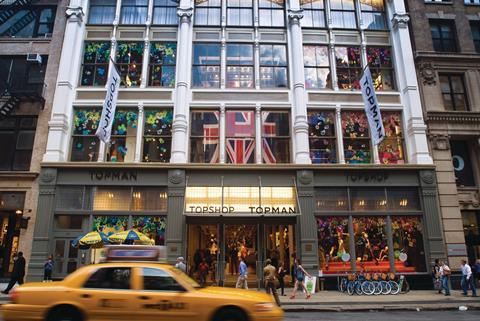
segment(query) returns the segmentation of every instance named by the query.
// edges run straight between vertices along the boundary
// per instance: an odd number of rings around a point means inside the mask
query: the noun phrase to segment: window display
[[[142,69],[143,58],[144,44],[143,42],[119,42],[117,45],[116,62],[117,67],[120,72],[122,80],[122,85],[129,87],[133,86],[136,87],[140,86]]]
[[[219,111],[192,111],[190,120],[191,126],[190,151],[190,161],[196,163],[219,163]]]
[[[422,218],[415,216],[392,216],[392,229],[394,248],[394,253],[395,267],[396,271],[401,273],[410,272],[425,272],[426,270],[424,245],[423,234]]]
[[[115,116],[112,127],[111,139],[109,145],[107,156],[107,161],[114,162],[133,162],[134,160],[136,141],[138,116],[136,110],[120,109],[116,109]]]
[[[150,44],[150,54],[149,73],[150,77],[149,82],[149,86],[170,87],[174,87],[175,83],[176,50],[176,43],[161,43],[155,42]]]
[[[169,162],[171,150],[171,143],[172,131],[171,133],[173,118],[173,111],[170,109],[146,109],[145,112],[144,134],[143,157],[143,162]]]
[[[335,112],[325,111],[309,111],[307,116],[308,116],[310,151],[310,156],[313,163],[337,163],[336,146],[335,119]]]
[[[255,116],[253,111],[226,111],[226,147],[227,163],[240,164],[254,163],[255,159]]]
[[[127,230],[128,222],[128,216],[93,216],[93,231],[96,231],[104,233],[107,236]]]
[[[110,55],[110,41],[106,41],[102,42],[85,42],[84,47],[82,71],[80,82],[82,86],[105,86],[107,80]]]
[[[378,146],[378,151],[379,155],[380,163],[385,164],[405,164],[405,153],[402,122],[401,112],[392,112],[382,111],[382,116],[385,132],[385,138]]]
[[[348,217],[319,217],[317,220],[319,268],[323,271],[324,274],[332,274],[351,270],[349,241],[350,235],[348,231]]]
[[[367,269],[370,270],[389,271],[390,267],[388,255],[389,248],[388,247],[387,240],[386,217],[353,217],[353,230],[355,238],[355,249],[357,266],[357,270]]]
[[[364,111],[346,111],[341,114],[342,121],[343,139],[345,162],[348,164],[353,164],[370,163],[371,156],[370,149],[370,137],[367,117]]]
[[[374,85],[376,91],[390,90],[394,90],[394,77],[392,61],[392,57],[391,48],[387,47],[367,47],[367,60],[370,66],[370,68]]]
[[[262,111],[262,154],[263,162],[268,164],[277,163],[286,163],[290,162],[290,116],[288,112],[276,112]]]
[[[344,89],[349,90],[356,89],[360,89],[360,84],[359,79],[361,78],[362,68],[361,56],[361,52],[359,47],[335,47],[335,55],[337,71],[337,81],[339,89]]]
[[[149,216],[132,216],[132,228],[146,235],[151,239],[155,241],[155,245],[165,245],[166,218],[162,216],[161,217]]]
[[[100,120],[101,110],[97,108],[79,108],[74,110],[73,128],[73,139],[71,149],[71,161],[97,161],[99,146],[99,141],[95,134]]]

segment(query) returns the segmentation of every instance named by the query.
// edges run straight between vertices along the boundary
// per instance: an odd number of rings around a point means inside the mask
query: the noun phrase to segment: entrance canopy
[[[190,216],[245,216],[249,217],[254,216],[293,216],[300,215],[300,210],[298,203],[297,191],[295,186],[283,187],[277,186],[186,186],[184,214]]]

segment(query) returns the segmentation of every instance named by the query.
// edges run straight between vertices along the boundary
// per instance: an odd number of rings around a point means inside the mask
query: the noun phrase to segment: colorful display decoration
[[[101,232],[107,236],[123,231],[127,230],[128,220],[128,216],[95,216],[93,219],[93,231]]]
[[[335,116],[333,112],[323,111],[319,111],[317,112],[309,112],[308,115],[309,132],[310,142],[310,155],[313,163],[337,163],[336,155],[335,134]]]
[[[393,72],[392,57],[390,48],[386,47],[367,47],[367,60],[370,65],[370,69],[372,74],[372,78],[374,82],[375,90],[392,90],[394,86],[393,85]]]
[[[140,86],[141,80],[141,76],[143,59],[144,43],[142,42],[119,42],[117,46],[116,61],[118,67],[122,77],[122,84],[128,87],[135,86]]]
[[[426,271],[425,254],[423,240],[423,229],[422,218],[417,216],[405,216],[393,217],[392,215],[392,229],[394,248],[394,256],[396,262],[402,262],[404,266],[404,270],[410,272],[422,272]],[[400,260],[402,254],[406,254],[406,260]]]
[[[83,65],[82,69],[81,84],[83,86],[104,86],[107,80],[110,55],[110,42],[85,42],[84,49]]]
[[[94,161],[97,159],[99,146],[98,139],[94,136],[98,126],[101,112],[100,109],[91,108],[74,109],[73,126],[73,134],[71,158],[72,161]]]
[[[175,75],[176,55],[176,51],[177,47],[176,43],[152,43],[150,46],[150,85],[153,86],[170,87],[174,87],[175,83]]]
[[[353,217],[353,225],[355,237],[355,244],[356,260],[358,263],[367,262],[375,262],[378,266],[379,262],[388,261],[388,251],[389,251],[387,242],[386,221],[385,217]]]
[[[370,147],[370,141],[367,117],[363,111],[348,111],[346,112],[342,112],[342,127],[344,142],[344,148],[345,162],[351,164],[370,163],[371,156]]]
[[[160,110],[154,109],[156,110],[146,110],[145,113],[144,138],[144,147],[143,158],[146,163],[152,161],[157,162],[169,162],[171,146],[171,133],[173,118],[173,111],[170,109]]]
[[[151,239],[155,240],[155,245],[164,245],[165,243],[166,222],[166,218],[162,216],[161,217],[147,216],[132,216],[133,229],[134,229],[146,235]]]
[[[337,71],[337,77],[338,87],[341,89],[360,89],[360,82],[359,84],[360,75],[362,68],[360,47],[336,47],[335,52]]]
[[[386,137],[382,143],[378,147],[380,162],[383,164],[405,164],[404,145],[403,132],[401,116],[401,112],[382,112],[382,116],[385,130],[385,135]]]
[[[349,253],[349,238],[350,236],[348,232],[348,217],[319,217],[317,220],[317,228],[319,248],[319,265],[324,274],[334,273],[350,269],[350,263],[343,264],[342,257],[345,253]]]

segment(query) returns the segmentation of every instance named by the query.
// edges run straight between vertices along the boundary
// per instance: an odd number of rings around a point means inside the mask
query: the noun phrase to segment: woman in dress
[[[290,299],[294,299],[298,288],[299,287],[305,291],[306,297],[308,300],[311,296],[306,287],[304,282],[305,280],[305,276],[311,277],[311,275],[302,267],[300,259],[295,259],[294,274],[296,279],[292,295],[291,294]]]

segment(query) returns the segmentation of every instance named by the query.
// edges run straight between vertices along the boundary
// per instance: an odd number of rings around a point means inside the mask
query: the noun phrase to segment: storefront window
[[[107,81],[108,72],[110,55],[110,41],[106,41],[102,42],[85,42],[84,47],[83,61],[81,79],[81,86],[104,86]]]
[[[93,219],[93,226],[92,230],[104,233],[107,236],[127,230],[128,222],[128,216],[95,216]]]
[[[303,10],[303,19],[301,19],[301,24],[302,28],[325,28],[325,7],[324,0],[301,0],[300,3]]]
[[[342,120],[343,140],[345,160],[347,164],[355,164],[370,163],[371,156],[370,149],[370,138],[368,122],[365,112],[361,111],[348,111],[346,112],[342,112],[341,116]]]
[[[254,88],[254,68],[253,45],[249,44],[227,44],[226,73],[226,86],[229,88]]]
[[[382,271],[390,271],[390,267],[388,255],[388,251],[386,225],[386,217],[353,217],[353,227],[355,238],[355,248],[357,268],[360,271],[364,269]]]
[[[231,207],[235,209],[236,212],[246,213],[250,213],[250,207],[257,207],[260,203],[260,189],[257,187],[223,187],[223,205],[227,207]]]
[[[171,133],[173,118],[173,111],[170,109],[149,109],[145,111],[143,156],[143,162],[169,162],[171,151],[171,143],[172,131]]]
[[[393,236],[395,268],[397,272],[401,273],[410,272],[426,272],[426,267],[423,234],[422,220],[421,217],[409,216],[392,216],[392,232]]]
[[[351,270],[350,259],[350,250],[349,243],[350,235],[348,231],[348,217],[317,217],[317,223],[319,266],[324,274],[333,274]]]
[[[330,67],[328,46],[320,46],[306,45],[303,47],[304,57],[305,83],[306,89],[319,89],[330,88],[331,86]]]
[[[468,258],[470,263],[474,262],[478,259],[480,259],[480,211],[462,211],[463,227]]]
[[[219,111],[195,111],[191,113],[191,128],[190,149],[191,147],[190,156],[190,161],[196,163],[219,163]]]
[[[387,207],[387,202],[385,196],[385,190],[382,188],[359,188],[357,189],[350,189],[351,205],[353,211],[376,211],[385,210]]]
[[[58,229],[64,229],[81,230],[82,228],[83,218],[85,217],[78,215],[56,215],[55,218],[55,228]]]
[[[220,88],[220,44],[195,43],[193,49],[192,81],[192,87],[209,88]]]
[[[97,187],[95,190],[94,197],[93,210],[100,211],[109,211],[128,210],[130,209],[131,193],[131,189],[126,187],[127,188],[109,187]]]
[[[217,207],[217,208],[222,206],[222,194],[223,192],[222,187],[217,187],[211,186],[207,187],[193,186],[187,186],[185,194],[185,212],[191,212],[197,207]]]
[[[118,69],[119,69],[122,79],[122,83],[124,86],[131,87],[131,86],[136,87],[140,86],[142,69],[143,58],[144,44],[143,42],[119,42],[117,46],[116,60]]]
[[[71,148],[71,161],[96,161],[98,157],[99,141],[95,134],[100,120],[101,110],[96,108],[79,108],[74,110],[74,116],[73,123],[74,127],[73,132],[73,138]]]
[[[287,63],[287,53],[285,45],[270,45],[264,44],[260,46],[260,88],[288,88]]]
[[[276,112],[262,111],[262,154],[263,162],[268,164],[279,163],[290,163],[290,116],[288,112]]]
[[[360,89],[360,83],[359,81],[362,71],[361,52],[359,47],[335,47],[335,52],[337,75],[337,80],[339,89],[350,90],[356,89]]]
[[[319,188],[315,189],[316,211],[345,211],[349,209],[348,197],[347,188],[332,188]]]
[[[107,157],[107,161],[114,162],[133,162],[134,160],[136,141],[138,116],[137,111],[125,109],[117,109],[112,127],[111,139],[109,145]]]
[[[382,111],[382,116],[385,132],[385,139],[378,145],[379,157],[381,164],[405,164],[405,153],[403,131],[402,121],[402,117],[400,112],[392,112]]]
[[[157,188],[134,188],[133,192],[132,209],[133,211],[137,211],[152,210],[160,212],[167,212],[167,194],[166,190]]]
[[[387,47],[367,47],[367,59],[369,63],[375,90],[379,91],[392,90],[394,89],[394,75],[393,70],[391,48]]]
[[[226,147],[227,163],[240,164],[254,163],[255,159],[255,116],[253,111],[226,111]]]
[[[176,54],[176,43],[163,43],[153,42],[150,46],[149,81],[149,86],[168,87],[174,87],[175,83]]]
[[[132,224],[133,224],[132,228],[148,236],[152,241],[153,239],[156,245],[165,245],[166,218],[162,216],[163,217],[145,216],[132,216]]]
[[[309,136],[310,150],[310,156],[313,163],[337,163],[336,146],[335,120],[335,116],[334,112],[326,111],[309,111],[308,114]]]

